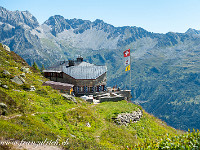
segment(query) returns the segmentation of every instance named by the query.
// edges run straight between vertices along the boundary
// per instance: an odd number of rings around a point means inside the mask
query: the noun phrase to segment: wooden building
[[[47,81],[42,84],[45,86],[50,86],[55,89],[60,91],[61,92],[71,94],[71,93],[73,90],[74,85],[66,83],[57,82],[51,81]]]
[[[107,67],[105,66],[99,66],[85,62],[84,62],[82,57],[79,57],[75,60],[63,61],[58,63],[53,66],[49,67],[47,70],[43,70],[45,77],[50,79],[51,80],[56,82],[67,83],[71,85],[75,85],[73,87],[73,91],[75,95],[79,96],[80,95],[87,95],[95,93],[95,92],[106,91],[106,77]]]

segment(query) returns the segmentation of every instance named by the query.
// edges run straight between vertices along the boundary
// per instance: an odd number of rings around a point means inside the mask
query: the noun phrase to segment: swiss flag
[[[130,56],[130,49],[126,50],[123,52],[125,58],[126,57]]]

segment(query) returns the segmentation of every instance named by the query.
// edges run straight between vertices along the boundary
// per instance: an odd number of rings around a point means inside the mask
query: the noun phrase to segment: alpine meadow
[[[59,148],[68,149],[199,149],[200,145],[200,134],[198,129],[200,129],[200,62],[199,58],[200,54],[200,31],[190,28],[185,33],[169,32],[165,34],[150,32],[140,27],[130,26],[116,27],[99,19],[94,21],[78,19],[67,19],[60,15],[51,16],[41,25],[29,11],[10,11],[3,7],[0,7],[0,106],[0,142],[9,140],[42,141],[46,139],[54,141],[58,140]],[[79,97],[64,97],[61,92],[56,90],[49,86],[43,86],[43,82],[48,81],[40,70],[47,68],[60,61],[72,60],[80,56],[83,57],[86,62],[98,65],[103,65],[107,66],[107,86],[127,90],[131,90],[131,101],[105,102],[97,104],[92,104]],[[119,115],[135,113],[140,111],[142,112],[142,116],[137,120],[131,120],[125,125],[119,125],[116,120]],[[123,51],[130,49],[131,69],[125,72]],[[0,145],[0,149],[17,149],[16,145]],[[13,82],[17,77],[20,83]],[[60,144],[67,141],[65,145]]]

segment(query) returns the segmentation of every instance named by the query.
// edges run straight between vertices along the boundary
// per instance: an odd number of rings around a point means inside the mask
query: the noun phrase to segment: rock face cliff
[[[30,27],[31,28],[35,28],[39,26],[39,24],[37,20],[30,12],[26,11],[9,11],[2,7],[0,7],[0,14],[1,22],[3,22],[9,24],[13,26],[26,25]]]
[[[35,61],[40,67],[43,63],[47,67],[56,61],[75,58],[81,54],[88,62],[102,65],[106,64],[108,68],[108,86],[118,85],[122,90],[127,88],[132,89],[133,101],[143,106],[145,110],[164,120],[169,124],[177,128],[183,129],[192,128],[200,128],[199,122],[200,94],[200,75],[199,70],[200,63],[199,59],[200,51],[200,31],[193,29],[189,29],[184,33],[175,33],[171,32],[163,34],[149,32],[142,28],[133,26],[115,27],[98,19],[92,22],[88,20],[74,19],[67,19],[58,15],[52,16],[41,25],[37,22],[36,18],[26,11],[9,11],[0,6],[0,42],[9,46],[12,51],[14,51],[21,56],[31,65]],[[131,87],[129,87],[128,73],[124,71],[122,51],[131,48],[132,66],[131,70],[132,74]]]

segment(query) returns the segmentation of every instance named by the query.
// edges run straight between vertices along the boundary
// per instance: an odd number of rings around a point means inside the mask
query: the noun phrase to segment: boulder
[[[7,109],[7,105],[3,103],[0,103],[0,108],[5,109]]]
[[[10,48],[6,45],[2,45],[2,46],[6,51],[10,51]]]
[[[23,77],[26,77],[25,73],[23,73],[19,76]]]
[[[30,91],[35,91],[37,89],[33,86],[30,86]]]
[[[62,95],[62,96],[69,100],[74,101],[72,102],[77,103],[76,99],[72,96],[71,95],[63,94]]]
[[[11,80],[11,81],[16,83],[20,85],[23,85],[21,84],[25,83],[25,81],[22,77],[16,76],[12,79]]]
[[[25,73],[30,73],[29,69],[30,70],[31,69],[24,67],[23,66],[20,70]]]
[[[86,124],[87,127],[91,127],[90,123],[88,121]]]
[[[10,74],[6,69],[5,71],[4,69],[3,74],[7,75],[11,75]]]
[[[25,80],[21,77],[19,75],[19,77],[24,84],[25,82]]]
[[[8,89],[8,86],[6,85],[2,85],[2,87]]]

